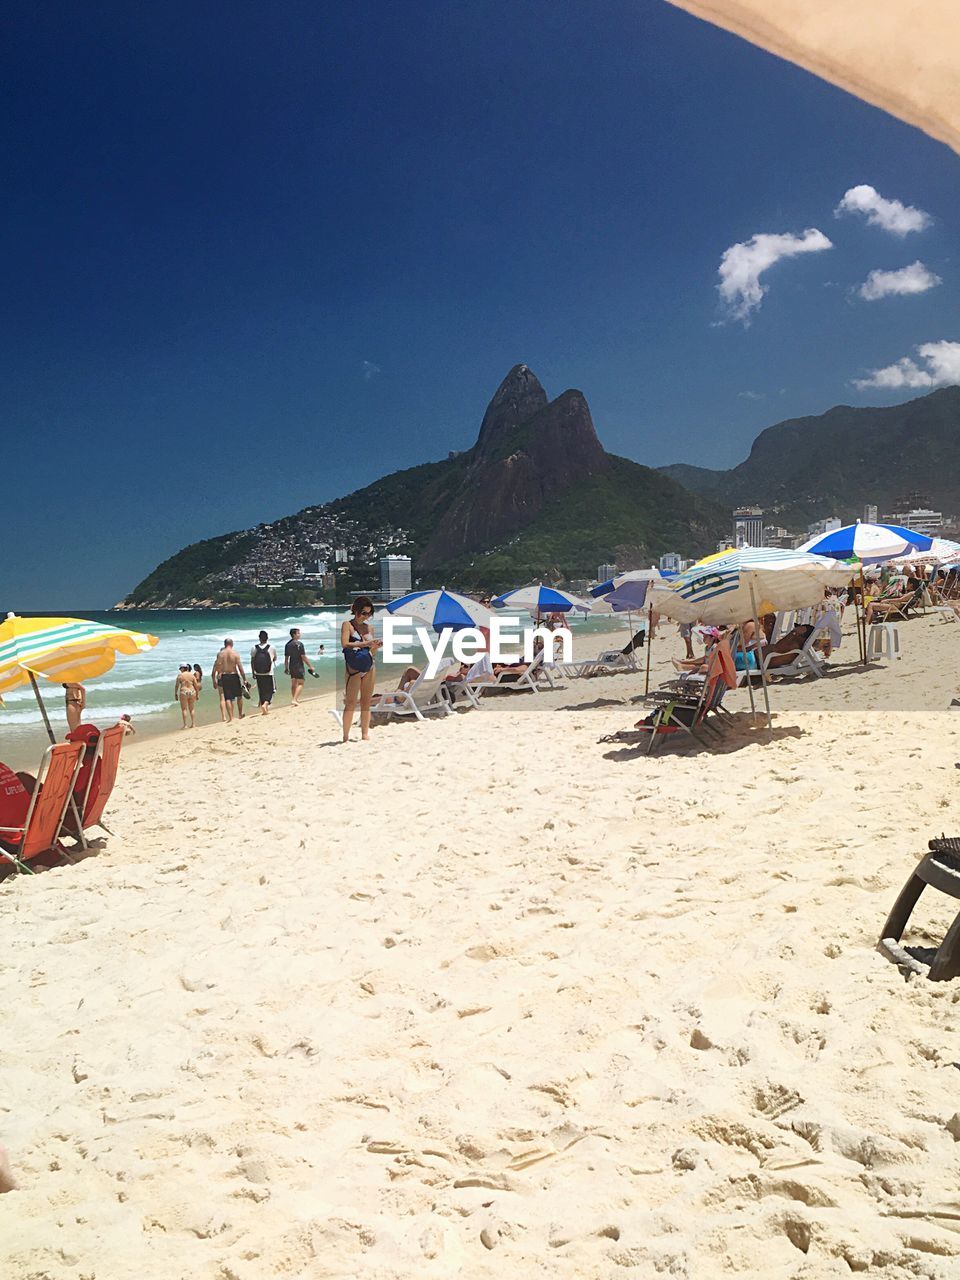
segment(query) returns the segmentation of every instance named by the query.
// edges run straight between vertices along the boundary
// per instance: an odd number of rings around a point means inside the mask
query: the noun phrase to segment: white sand
[[[0,1197],[0,1275],[15,1280],[262,1280],[266,1277],[698,1277],[960,1276],[959,984],[907,980],[873,949],[887,910],[930,834],[959,833],[960,714],[943,710],[955,690],[960,628],[921,618],[901,627],[903,662],[860,673],[848,639],[830,679],[774,689],[774,741],[750,728],[743,691],[732,698],[738,721],[719,750],[671,746],[652,758],[596,739],[637,719],[638,675],[576,682],[551,695],[507,695],[448,721],[377,728],[369,746],[336,747],[333,721],[316,705],[139,745],[126,758],[111,821],[116,834],[82,864],[0,884],[4,939],[1,1140],[10,1149],[20,1189]],[[920,943],[939,935],[952,917],[951,901],[928,890],[917,911]],[[680,646],[668,628],[656,664]]]

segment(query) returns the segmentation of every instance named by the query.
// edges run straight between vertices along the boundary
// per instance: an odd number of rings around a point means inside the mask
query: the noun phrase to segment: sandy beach
[[[736,723],[718,748],[671,744],[655,755],[597,740],[636,721],[643,674],[574,681],[549,694],[492,697],[454,719],[376,727],[370,745],[336,746],[336,726],[320,702],[131,746],[125,755],[106,837],[82,863],[0,883],[3,936],[0,1140],[9,1148],[20,1190],[0,1197],[0,1274],[13,1280],[223,1280],[469,1277],[846,1277],[953,1277],[960,1271],[960,1082],[956,1028],[960,984],[908,980],[873,949],[891,903],[930,835],[960,833],[960,712],[953,712],[960,629],[931,616],[901,625],[903,661],[860,669],[848,636],[827,679],[775,687],[773,735],[752,727],[746,691],[729,698]],[[928,890],[917,909],[912,941],[939,939],[957,904]],[[655,645],[655,682],[681,647],[669,625]]]

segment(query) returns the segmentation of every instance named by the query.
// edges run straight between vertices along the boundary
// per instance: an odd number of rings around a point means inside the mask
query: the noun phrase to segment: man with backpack
[[[274,668],[277,658],[276,650],[269,644],[268,633],[262,629],[259,633],[259,642],[251,649],[251,668],[257,683],[261,715],[267,715],[275,690]]]

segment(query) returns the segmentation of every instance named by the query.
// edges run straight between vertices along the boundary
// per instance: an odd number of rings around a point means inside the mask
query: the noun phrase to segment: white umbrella
[[[852,576],[851,568],[829,559],[801,551],[746,547],[709,556],[683,571],[667,586],[655,586],[649,598],[654,609],[680,621],[733,625],[752,618],[759,634],[759,618],[761,614],[809,607],[821,601],[826,587],[846,585]],[[765,673],[759,662],[769,727],[772,723]]]

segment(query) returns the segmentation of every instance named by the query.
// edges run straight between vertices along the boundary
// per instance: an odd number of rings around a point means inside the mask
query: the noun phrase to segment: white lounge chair
[[[485,689],[490,687],[495,681],[492,665],[489,654],[481,654],[461,679],[446,681],[446,689],[455,705],[459,699],[468,702],[475,707],[480,706],[480,699]]]
[[[423,672],[407,689],[376,693],[371,704],[371,718],[411,715],[421,721],[426,718],[425,713],[436,711],[444,715],[453,714],[450,698],[444,694],[445,677],[454,663],[452,659],[445,659],[434,676],[429,677]],[[342,728],[343,708],[339,707],[332,712]]]
[[[498,673],[489,685],[489,690],[506,689],[539,692],[538,679],[543,676],[550,688],[556,688],[552,672],[552,664],[545,664],[545,651],[541,651],[534,658],[525,671],[519,674],[509,668]]]
[[[625,671],[636,671],[638,667],[633,651],[625,654],[621,649],[604,650],[594,658],[577,662],[554,664],[566,678],[579,678]]]
[[[783,655],[767,654],[763,661],[764,672],[769,676],[797,676],[809,673],[816,678],[822,678],[825,664],[813,647],[821,632],[822,628],[817,624],[807,638],[802,647],[797,650],[793,659],[790,663],[773,666],[769,665],[774,657]]]

